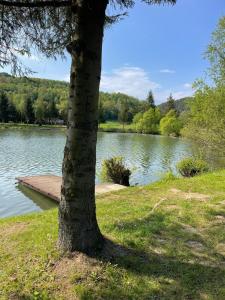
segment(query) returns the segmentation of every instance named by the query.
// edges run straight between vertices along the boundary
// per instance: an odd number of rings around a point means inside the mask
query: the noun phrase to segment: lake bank
[[[75,253],[70,256],[62,256],[56,247],[58,226],[56,209],[40,213],[0,220],[0,235],[1,239],[0,250],[1,255],[0,266],[1,273],[0,280],[0,298],[5,299],[99,299],[149,299],[149,295],[153,299],[223,299],[225,295],[224,289],[225,281],[225,267],[224,263],[225,251],[224,229],[225,219],[224,207],[225,209],[225,170],[207,174],[188,179],[168,179],[143,187],[135,187],[97,197],[97,215],[102,233],[114,243],[108,244],[107,251],[103,252],[97,258],[89,258],[83,254]]]
[[[118,122],[107,122],[99,124],[98,131],[101,132],[130,133],[138,133],[136,129],[135,128],[134,124],[124,124],[124,125]],[[44,130],[44,129],[48,130],[55,129],[59,129],[66,130],[66,125],[56,125],[44,124],[40,126],[41,125],[35,124],[15,123],[0,123],[0,130],[3,129],[37,129]]]
[[[64,148],[66,138],[65,131],[60,129],[45,130],[31,129],[25,130],[8,129],[0,130],[0,162],[1,166],[0,171],[0,217],[22,214],[40,210],[52,207],[52,203],[47,200],[38,197],[36,194],[28,192],[17,185],[15,178],[36,175],[56,175],[61,176],[61,172]],[[124,133],[112,133],[98,132],[97,153],[96,178],[96,184],[101,183],[101,179],[100,175],[102,167],[102,161],[114,156],[123,156],[127,167],[131,169],[132,172],[130,180],[130,185],[144,185],[159,180],[163,174],[171,170],[176,174],[176,163],[184,157],[193,155],[194,151],[194,146],[188,141],[169,137]]]

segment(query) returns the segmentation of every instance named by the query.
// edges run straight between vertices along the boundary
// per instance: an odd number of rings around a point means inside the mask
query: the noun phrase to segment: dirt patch
[[[211,223],[213,224],[211,225],[216,225],[225,224],[225,216],[221,215],[215,215],[214,219]]]
[[[182,224],[182,230],[186,232],[186,233],[195,234],[199,235],[200,234],[198,230],[195,228],[187,224],[183,224],[182,222],[181,226]]]
[[[219,243],[218,245],[217,243],[216,249],[218,253],[224,256],[225,256],[225,243]]]
[[[210,199],[210,195],[202,194],[194,192],[185,192],[175,188],[170,189],[169,191],[178,196],[186,200],[194,200],[205,201]]]
[[[74,285],[79,284],[86,281],[91,272],[96,272],[96,273],[100,271],[99,261],[84,254],[78,252],[74,252],[70,257],[65,257],[56,263],[53,269],[53,274],[55,278],[55,283],[58,288],[57,295],[61,293],[64,299],[70,300],[74,300],[78,299],[74,292]]]
[[[0,236],[6,237],[9,236],[16,234],[20,234],[20,233],[25,231],[27,228],[29,224],[27,221],[27,223],[23,222],[16,222],[18,223],[9,224],[11,225],[4,226],[1,228],[0,229]]]

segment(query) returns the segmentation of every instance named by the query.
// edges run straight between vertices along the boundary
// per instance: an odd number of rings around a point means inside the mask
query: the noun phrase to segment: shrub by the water
[[[207,164],[204,160],[200,159],[192,158],[186,158],[182,160],[177,164],[177,169],[182,176],[185,177],[192,177],[208,171],[209,169],[208,165]]]
[[[121,157],[113,157],[109,159],[103,161],[102,165],[102,169],[101,176],[103,180],[112,182],[118,184],[129,186],[129,178],[131,174],[131,172],[124,164],[123,158]]]

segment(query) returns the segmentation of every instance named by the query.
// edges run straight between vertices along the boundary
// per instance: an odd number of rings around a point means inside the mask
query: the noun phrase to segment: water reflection
[[[30,212],[49,208],[52,204],[48,202],[43,197],[25,188],[17,188],[15,178],[20,176],[52,174],[61,175],[61,167],[66,136],[64,131],[58,130],[44,130],[37,128],[26,130],[10,130],[8,129],[0,131],[0,217]],[[96,183],[100,182],[100,173],[102,161],[113,156],[124,156],[126,165],[132,170],[132,175],[130,181],[132,185],[141,185],[149,183],[159,179],[165,172],[171,169],[175,171],[175,165],[180,159],[193,153],[193,150],[189,142],[181,139],[167,137],[135,134],[109,133],[100,132],[98,135],[97,152],[97,168]]]
[[[16,187],[24,196],[33,201],[34,204],[42,210],[46,210],[57,207],[57,203],[55,201],[48,198],[20,184],[19,183]]]

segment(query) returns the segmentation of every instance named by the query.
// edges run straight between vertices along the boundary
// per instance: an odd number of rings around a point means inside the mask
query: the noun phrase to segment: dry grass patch
[[[183,198],[181,199],[190,200],[194,200],[205,201],[210,199],[212,197],[209,195],[203,194],[195,192],[185,192],[181,190],[174,188],[170,188],[172,189],[168,190],[177,196]]]
[[[15,222],[17,223],[12,223],[8,225],[0,227],[0,236],[5,238],[12,235],[16,235],[21,233],[25,231],[26,231],[27,228],[29,224],[29,222]]]

